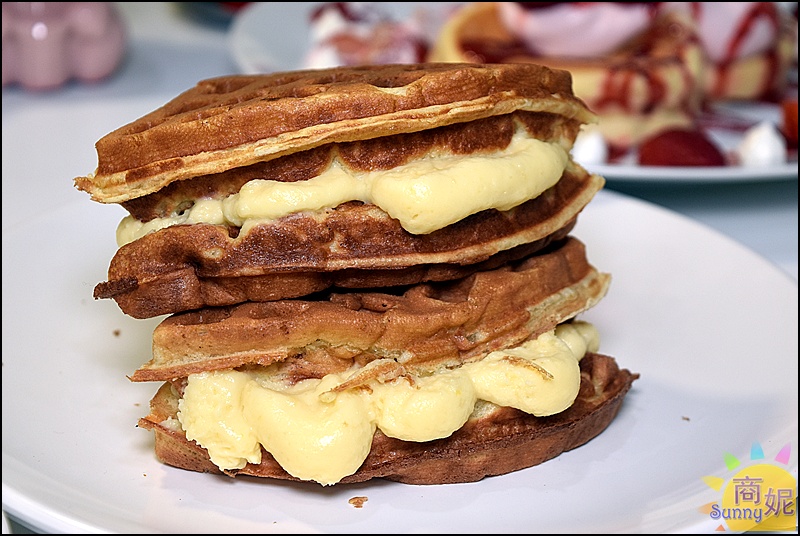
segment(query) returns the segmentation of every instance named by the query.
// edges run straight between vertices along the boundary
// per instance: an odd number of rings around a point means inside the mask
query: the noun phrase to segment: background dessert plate
[[[231,55],[242,73],[250,74],[302,68],[312,42],[309,23],[311,12],[319,3],[252,3],[237,13],[229,30],[229,47]],[[618,164],[592,164],[585,167],[605,176],[608,180],[643,183],[666,182],[674,183],[797,180],[798,174],[797,151],[786,164],[767,167],[745,167],[741,166],[707,167],[638,166],[632,157]],[[722,112],[736,115],[740,119],[754,123],[760,120],[769,120],[780,126],[780,111],[778,105],[752,104],[737,104],[726,107]],[[381,8],[398,21],[410,16],[418,9],[433,10],[431,3],[400,2],[381,4]],[[709,135],[726,151],[732,150],[741,138],[742,132],[712,129]],[[436,8],[443,14],[448,8],[447,3],[438,3]],[[293,39],[285,39],[288,34]]]
[[[704,475],[730,479],[725,453],[746,461],[753,441],[771,458],[793,441],[787,471],[797,471],[797,284],[786,274],[748,249],[698,223],[651,204],[605,190],[584,210],[574,233],[586,243],[592,263],[613,275],[609,296],[583,317],[598,325],[602,350],[640,374],[618,417],[604,433],[582,447],[536,467],[474,483],[436,486],[413,486],[381,481],[334,487],[197,474],[162,465],[153,457],[152,435],[136,427],[156,386],[126,379],[149,356],[152,330],[159,319],[137,320],[122,315],[111,300],[92,300],[92,286],[102,279],[115,247],[113,234],[122,213],[104,205],[93,206],[66,185],[61,203],[34,219],[3,219],[3,509],[15,518],[44,532],[284,532],[419,532],[712,532],[719,524],[698,509],[722,496],[703,482]],[[367,497],[361,509],[350,504],[353,497]]]
[[[789,180],[797,180],[798,176],[797,149],[789,152],[788,161],[780,165],[768,166],[741,166],[733,165],[717,167],[698,166],[694,167],[652,166],[637,166],[635,154],[629,154],[618,163],[612,164],[587,164],[586,167],[606,177],[609,181],[690,183],[695,182],[739,182]],[[779,129],[783,123],[782,109],[779,104],[763,102],[740,102],[738,103],[717,103],[709,114],[701,120],[710,124],[705,127],[709,137],[724,153],[729,155],[735,151],[742,140],[747,129],[762,122],[770,123]]]

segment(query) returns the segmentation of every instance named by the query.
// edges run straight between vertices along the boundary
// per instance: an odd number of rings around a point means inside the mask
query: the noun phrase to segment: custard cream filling
[[[493,153],[466,155],[445,154],[425,157],[392,169],[367,172],[353,171],[336,160],[321,175],[305,181],[285,182],[263,179],[255,179],[245,184],[239,192],[224,199],[198,199],[192,208],[180,214],[144,222],[127,215],[117,228],[117,242],[120,247],[149,233],[172,225],[204,223],[242,227],[242,234],[257,223],[274,220],[293,213],[322,211],[352,200],[373,204],[400,222],[403,228],[412,234],[426,234],[447,226],[475,213],[492,208],[505,211],[536,197],[556,183],[562,176],[570,155],[560,144],[545,142],[531,137],[523,130],[519,130],[505,149]]]
[[[560,325],[554,330],[512,349],[492,352],[479,361],[427,375],[407,374],[388,381],[373,378],[356,388],[337,388],[369,367],[379,367],[384,359],[374,361],[363,368],[302,381],[290,386],[276,380],[267,366],[259,372],[230,370],[204,372],[190,375],[179,406],[178,418],[187,438],[206,448],[212,462],[223,470],[240,469],[247,463],[260,464],[262,445],[286,471],[297,478],[330,485],[357,471],[370,451],[374,432],[379,429],[388,436],[407,441],[423,442],[450,436],[467,422],[478,400],[515,408],[537,416],[553,415],[566,409],[574,402],[580,387],[579,361],[588,352],[596,352],[599,346],[599,336],[595,327],[588,322],[577,321]]]

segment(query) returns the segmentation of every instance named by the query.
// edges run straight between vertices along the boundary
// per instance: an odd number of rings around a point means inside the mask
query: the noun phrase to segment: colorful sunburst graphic
[[[735,474],[728,480],[707,475],[701,479],[711,488],[722,493],[720,501],[707,504],[700,508],[701,513],[721,522],[716,531],[726,531],[743,532],[747,531],[766,532],[795,531],[797,527],[797,512],[796,507],[797,489],[796,478],[786,469],[780,466],[788,467],[791,451],[791,444],[786,444],[773,459],[778,465],[769,461],[759,462],[765,458],[762,446],[756,442],[751,447],[750,458],[751,464],[743,467],[741,461],[731,454],[725,452],[724,459],[727,469]]]

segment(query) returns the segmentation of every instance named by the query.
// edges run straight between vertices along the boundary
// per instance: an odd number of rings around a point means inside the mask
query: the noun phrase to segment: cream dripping
[[[562,145],[538,140],[521,131],[514,135],[510,144],[504,149],[493,153],[465,155],[444,154],[422,158],[392,169],[357,173],[336,161],[319,176],[306,181],[288,182],[258,179],[246,183],[239,192],[222,200],[200,199],[190,209],[179,215],[142,222],[130,216],[123,219],[117,230],[117,242],[120,247],[158,229],[180,224],[206,223],[242,227],[242,236],[253,225],[303,211],[318,211],[335,207],[345,202],[355,200],[376,205],[399,222],[409,233],[426,234],[456,222],[472,214],[488,209],[508,210],[541,194],[560,179],[569,160],[569,152]]]
[[[277,381],[265,367],[264,372],[212,371],[190,375],[179,406],[178,418],[187,438],[195,441],[208,450],[211,461],[224,470],[243,468],[246,463],[260,463],[262,445],[288,473],[298,478],[330,485],[355,472],[369,453],[376,428],[388,436],[408,441],[426,441],[447,437],[466,423],[479,400],[512,407],[537,416],[553,415],[566,409],[575,401],[580,385],[579,360],[588,352],[596,352],[599,346],[599,336],[594,326],[584,321],[560,325],[554,330],[512,349],[492,352],[479,361],[427,375],[402,376],[391,381],[369,380],[368,389],[333,390],[364,369],[307,380],[289,386]],[[381,359],[366,366],[380,366]]]

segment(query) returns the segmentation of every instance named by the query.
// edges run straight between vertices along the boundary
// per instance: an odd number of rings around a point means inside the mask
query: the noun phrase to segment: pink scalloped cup
[[[38,90],[54,89],[71,80],[83,82],[98,82],[110,76],[120,64],[126,49],[126,34],[123,22],[114,5],[109,2],[2,2],[2,86],[18,84],[27,89]]]

